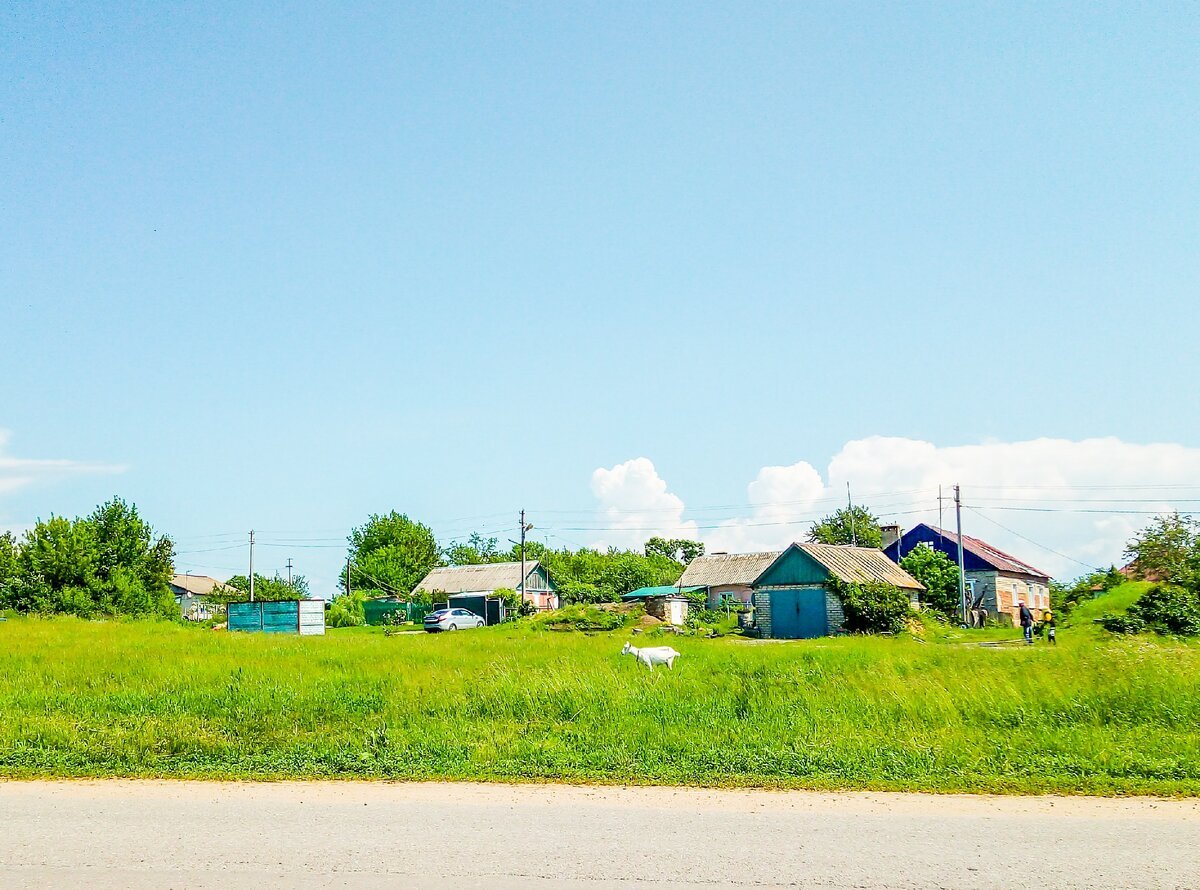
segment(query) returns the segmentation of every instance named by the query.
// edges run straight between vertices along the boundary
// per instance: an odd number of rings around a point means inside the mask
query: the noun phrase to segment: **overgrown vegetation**
[[[833,590],[840,599],[845,618],[845,629],[852,633],[899,633],[905,629],[907,620],[913,611],[908,595],[896,587],[882,582],[847,583],[833,577],[830,582]]]
[[[136,507],[115,497],[85,517],[70,519],[56,516],[39,521],[18,540],[10,532],[0,536],[0,609],[43,614],[71,614],[83,617],[124,615],[135,616],[179,617],[169,585],[172,577],[173,542],[166,536],[156,536],[152,527],[139,516]]]
[[[785,644],[673,636],[669,643],[683,653],[674,670],[649,673],[617,654],[628,633],[538,633],[519,624],[449,635],[394,636],[355,628],[312,637],[220,633],[165,623],[19,618],[0,623],[0,774],[7,776],[133,776],[262,778],[547,779],[600,782],[957,791],[1200,794],[1200,647],[1163,637],[1114,637],[1085,630],[1063,633],[1058,646],[984,648],[855,636]]]
[[[926,588],[921,597],[924,606],[949,619],[957,619],[961,609],[959,589],[960,574],[957,564],[944,553],[922,542],[901,559],[900,566]]]

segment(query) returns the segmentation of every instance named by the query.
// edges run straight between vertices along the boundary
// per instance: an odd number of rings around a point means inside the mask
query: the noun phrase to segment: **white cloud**
[[[34,459],[9,456],[7,446],[12,434],[8,430],[0,429],[0,495],[10,494],[32,485],[56,480],[71,475],[124,473],[125,467],[117,465],[83,462],[61,459]]]
[[[938,485],[949,499],[955,482],[963,486],[963,529],[1061,578],[1074,577],[1089,567],[1120,563],[1125,542],[1155,514],[1177,508],[1186,513],[1191,499],[1200,500],[1200,449],[1176,444],[1133,444],[1109,437],[1079,441],[1048,439],[941,447],[915,439],[877,436],[850,441],[830,460],[823,478],[810,462],[764,467],[747,487],[748,504],[742,508],[700,508],[689,513],[645,457],[594,473],[592,483],[608,525],[618,528],[611,543],[637,547],[650,533],[633,530],[653,527],[673,536],[699,535],[711,550],[741,551],[780,548],[804,535],[811,520],[844,504],[849,481],[856,503],[865,504],[884,519],[909,527],[921,521],[938,523]],[[944,525],[954,527],[953,504],[945,502]]]
[[[666,482],[660,477],[651,461],[643,457],[618,464],[609,469],[599,468],[593,472],[591,487],[601,506],[601,514],[607,526],[602,537],[593,543],[597,546],[639,547],[647,538],[656,534],[669,537],[696,539],[698,532],[697,523],[683,520],[684,502],[668,491]]]

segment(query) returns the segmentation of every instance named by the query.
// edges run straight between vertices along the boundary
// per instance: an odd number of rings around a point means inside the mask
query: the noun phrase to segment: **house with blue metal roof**
[[[1017,622],[1020,602],[1026,603],[1038,618],[1050,605],[1050,575],[976,537],[962,535],[964,573],[970,609],[984,608],[993,616],[1009,616]],[[958,561],[958,539],[956,533],[920,522],[884,549],[885,556],[896,563],[918,546],[927,545],[945,554],[953,561]]]

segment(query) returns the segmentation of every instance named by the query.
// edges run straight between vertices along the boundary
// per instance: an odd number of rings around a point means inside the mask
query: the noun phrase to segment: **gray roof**
[[[880,549],[806,542],[795,545],[827,569],[831,574],[847,583],[882,582],[901,589],[924,590],[925,586],[889,559]]]
[[[679,583],[686,586],[751,585],[762,573],[780,555],[780,551],[735,554],[719,553],[696,557],[686,568]]]
[[[185,591],[195,596],[203,596],[211,594],[215,588],[222,591],[228,586],[215,579],[208,576],[193,574],[173,574],[171,585],[181,591]]]
[[[490,563],[453,567],[438,567],[429,572],[415,589],[430,592],[442,592],[448,594],[490,591],[501,589],[519,590],[521,582],[521,562]],[[526,576],[536,570],[539,564],[537,560],[527,560],[526,564]]]

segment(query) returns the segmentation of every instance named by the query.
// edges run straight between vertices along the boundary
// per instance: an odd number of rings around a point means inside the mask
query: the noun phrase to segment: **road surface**
[[[0,887],[140,888],[397,887],[464,888],[685,888],[722,886],[847,888],[1196,887],[1200,882],[1200,802],[1192,800],[973,797],[862,793],[844,794],[523,785],[340,783],[239,784],[233,783],[100,781],[94,782],[0,782]]]

